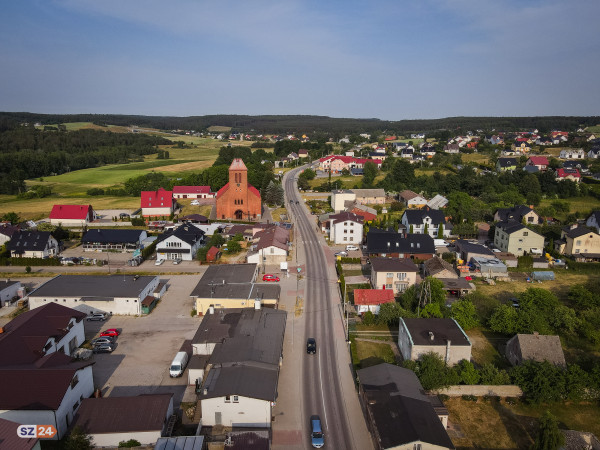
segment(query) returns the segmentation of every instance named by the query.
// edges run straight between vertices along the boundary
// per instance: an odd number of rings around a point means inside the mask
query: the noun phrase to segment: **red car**
[[[107,336],[114,337],[118,337],[120,333],[119,332],[117,329],[112,328],[106,330],[101,333],[100,332],[100,336]]]
[[[263,277],[263,281],[268,281],[279,282],[280,280],[280,278],[274,275],[270,274],[265,274]]]

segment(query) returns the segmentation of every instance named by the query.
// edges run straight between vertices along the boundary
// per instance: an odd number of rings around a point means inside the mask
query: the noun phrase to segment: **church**
[[[261,204],[261,196],[259,191],[254,187],[248,183],[248,171],[242,159],[236,158],[233,161],[229,169],[229,182],[217,192],[216,201],[216,216],[217,220],[238,220],[251,221],[260,220],[262,211]]]

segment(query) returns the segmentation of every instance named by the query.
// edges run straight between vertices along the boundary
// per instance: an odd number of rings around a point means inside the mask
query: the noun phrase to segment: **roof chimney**
[[[255,300],[254,303],[254,309],[256,310],[260,310],[261,308],[261,304],[260,300]]]

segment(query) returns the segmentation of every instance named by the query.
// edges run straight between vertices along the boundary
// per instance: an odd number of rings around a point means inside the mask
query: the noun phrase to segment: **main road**
[[[373,445],[367,429],[354,384],[352,368],[344,325],[344,318],[335,269],[334,257],[316,228],[316,224],[307,211],[297,189],[296,178],[302,167],[285,173],[284,184],[288,211],[296,229],[295,251],[301,255],[298,263],[303,269],[301,273],[304,289],[302,316],[294,338],[294,358],[301,358],[301,370],[299,379],[301,406],[301,421],[298,425],[302,431],[304,448],[310,448],[310,417],[316,415],[321,418],[325,435],[325,447],[333,449],[372,449]],[[315,355],[306,355],[306,341],[308,337],[316,338],[317,350]]]

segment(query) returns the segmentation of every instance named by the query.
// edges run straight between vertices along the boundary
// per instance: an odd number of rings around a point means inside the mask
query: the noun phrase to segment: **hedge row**
[[[60,266],[61,262],[56,258],[48,258],[44,259],[40,258],[0,258],[0,265],[9,266]]]

